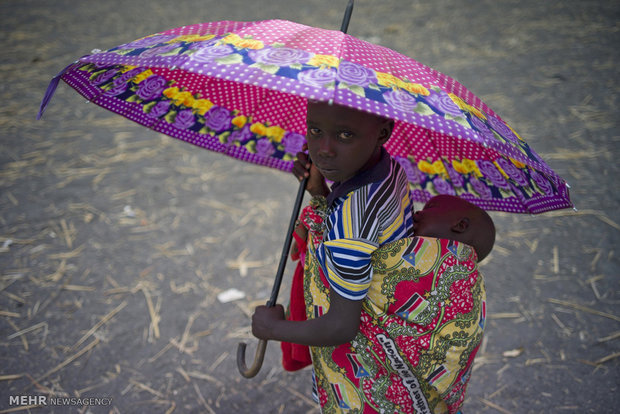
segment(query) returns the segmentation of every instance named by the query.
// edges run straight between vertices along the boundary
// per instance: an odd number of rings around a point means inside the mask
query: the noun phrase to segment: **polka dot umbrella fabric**
[[[316,28],[284,20],[253,22],[222,21],[185,26],[149,36],[103,51],[95,51],[66,68],[52,82],[43,102],[40,116],[50,99],[58,79],[62,79],[90,101],[161,133],[248,162],[288,171],[305,141],[306,100],[324,101],[395,119],[395,128],[386,148],[408,173],[413,200],[423,203],[438,193],[458,195],[488,210],[533,213],[572,207],[566,182],[553,171],[520,136],[483,102],[455,80],[393,50],[361,40],[341,32]]]

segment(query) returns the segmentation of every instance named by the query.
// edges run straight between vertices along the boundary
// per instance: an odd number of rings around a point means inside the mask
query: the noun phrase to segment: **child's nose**
[[[333,139],[331,137],[327,136],[322,139],[321,139],[319,147],[319,154],[324,157],[330,157],[334,156],[335,152],[334,151]]]

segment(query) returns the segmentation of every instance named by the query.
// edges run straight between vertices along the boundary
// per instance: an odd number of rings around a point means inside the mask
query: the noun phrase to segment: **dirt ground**
[[[70,62],[96,48],[104,49],[162,30],[203,21],[281,18],[338,30],[346,1],[292,0],[188,0],[147,2],[44,0],[3,0],[0,4],[0,90],[4,101],[0,108],[0,412],[181,413],[318,413],[310,397],[310,371],[288,373],[281,369],[279,344],[270,342],[262,371],[252,380],[243,379],[236,370],[235,355],[238,341],[249,341],[252,356],[255,343],[249,329],[251,309],[268,298],[297,184],[290,175],[238,162],[156,134],[82,100],[71,88],[61,84],[43,120],[34,119],[49,79]],[[486,336],[476,363],[464,409],[466,413],[615,413],[620,402],[620,293],[619,132],[620,3],[615,1],[459,0],[413,1],[357,0],[348,33],[399,51],[458,79],[510,123],[572,187],[571,195],[578,211],[566,210],[535,216],[492,213],[498,229],[497,247],[482,267],[487,279],[489,321]],[[10,395],[109,398],[107,406],[33,407],[10,405]],[[246,298],[222,304],[216,295],[233,287],[246,293]]]

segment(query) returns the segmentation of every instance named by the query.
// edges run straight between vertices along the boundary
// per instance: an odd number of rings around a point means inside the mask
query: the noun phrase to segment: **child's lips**
[[[331,174],[332,174],[338,171],[338,169],[330,166],[326,166],[315,164],[321,173],[323,173],[324,176],[326,174],[324,173]]]

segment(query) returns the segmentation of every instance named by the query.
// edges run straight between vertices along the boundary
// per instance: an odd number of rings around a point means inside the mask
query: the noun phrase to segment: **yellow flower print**
[[[266,129],[266,135],[271,138],[272,141],[279,143],[281,142],[284,136],[286,131],[280,127],[278,126],[272,126],[267,128]]]
[[[195,100],[193,96],[190,92],[186,91],[183,91],[176,95],[174,99],[176,105],[181,105],[181,104],[187,107],[193,107]]]
[[[247,117],[242,115],[240,115],[232,119],[232,121],[233,125],[237,126],[239,128],[243,128],[247,122]]]
[[[129,71],[137,67],[138,66],[128,65],[123,65],[125,66],[121,66],[120,71],[122,73],[128,72]]]
[[[331,55],[327,55],[315,54],[308,62],[308,64],[314,66],[322,66],[337,67],[339,63],[339,59],[336,57]]]
[[[524,169],[526,166],[527,165],[523,163],[512,158],[509,158],[512,163],[518,168],[520,169]]]
[[[445,177],[447,176],[447,172],[443,163],[441,160],[438,160],[432,163],[432,170],[433,170],[435,174],[439,174]]]
[[[222,42],[227,43],[233,44],[242,40],[242,39],[239,35],[232,33],[221,39]]]
[[[260,49],[264,48],[264,44],[262,41],[251,39],[241,39],[241,41],[233,44],[239,48],[254,49]]]
[[[400,80],[400,79],[389,73],[377,72],[376,75],[378,83],[378,84],[389,87],[394,86],[399,86],[400,83],[405,83]]]
[[[134,77],[133,81],[137,84],[143,81],[147,78],[153,75],[153,74],[152,70],[149,69],[145,71],[140,73]]]
[[[476,176],[477,177],[482,177],[482,175],[480,171],[475,162],[475,161],[468,159],[462,159],[462,164],[469,173],[473,172]]]
[[[400,87],[412,93],[425,96],[431,95],[427,88],[419,84],[408,82],[400,81],[398,85]]]
[[[172,87],[168,88],[163,91],[163,95],[171,99],[175,96],[180,92],[178,87]]]
[[[194,34],[190,35],[182,35],[167,42],[167,43],[188,42],[196,42],[208,40],[209,40],[216,36],[212,34],[205,35],[201,35]]]
[[[420,160],[418,163],[418,169],[424,173],[429,174],[434,174],[433,168],[432,164],[425,160]]]
[[[460,174],[466,175],[470,172],[460,161],[456,160],[452,160],[452,165],[456,172],[457,172]]]
[[[191,93],[187,91],[180,91],[178,87],[171,87],[163,91],[163,95],[167,97],[172,100],[175,105],[184,105],[190,107],[194,105],[195,100]]]
[[[207,111],[209,111],[214,104],[210,100],[204,99],[195,99],[193,103],[192,107],[197,110],[200,115],[205,115]]]
[[[242,38],[236,34],[229,34],[220,41],[231,44],[239,48],[260,49],[264,48],[264,45],[262,41],[251,39],[253,38]]]
[[[448,94],[452,100],[460,109],[465,110],[469,107],[469,105],[459,97],[457,95],[450,93]]]
[[[267,128],[261,123],[255,123],[251,125],[250,130],[252,132],[257,135],[264,136],[266,135],[266,132]]]
[[[468,105],[468,111],[476,116],[481,119],[484,120],[486,119],[486,116],[482,111],[475,107]]]
[[[454,101],[459,108],[465,111],[469,112],[473,114],[479,118],[484,120],[486,117],[483,112],[476,108],[468,104],[463,100],[459,97],[454,94],[450,93],[449,94],[450,98]]]
[[[383,86],[391,87],[395,86],[399,88],[403,89],[415,94],[427,96],[431,94],[428,89],[421,85],[416,83],[407,82],[389,73],[377,72],[376,74],[378,83]]]

